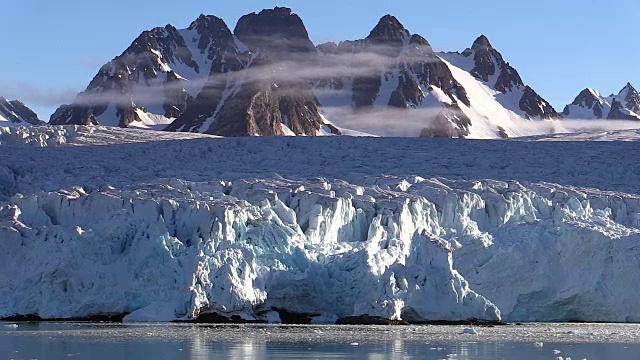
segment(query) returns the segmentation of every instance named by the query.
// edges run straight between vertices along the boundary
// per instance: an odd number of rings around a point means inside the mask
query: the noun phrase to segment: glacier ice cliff
[[[482,181],[387,177],[365,177],[358,183],[324,179],[290,180],[282,178],[210,182],[190,182],[177,179],[86,193],[83,189],[15,196],[0,207],[0,318],[20,314],[36,314],[44,318],[86,317],[90,315],[128,313],[127,321],[194,319],[203,314],[236,315],[248,320],[277,320],[274,309],[315,315],[318,322],[329,322],[341,317],[366,314],[410,321],[477,319],[518,321],[529,320],[640,321],[637,301],[639,254],[640,197],[540,183],[525,186],[518,182]]]
[[[46,318],[81,318],[96,315],[127,314],[125,321],[191,320],[210,314],[279,323],[283,312],[306,314],[319,324],[365,314],[409,321],[478,319],[516,321],[595,321],[640,322],[640,272],[640,196],[636,195],[638,165],[630,154],[636,143],[505,141],[467,142],[415,139],[221,139],[202,135],[158,133],[123,129],[68,127],[0,129],[0,318],[31,314]],[[620,166],[609,166],[614,157]]]

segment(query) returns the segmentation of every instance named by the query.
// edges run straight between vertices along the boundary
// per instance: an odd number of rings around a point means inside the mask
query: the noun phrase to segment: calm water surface
[[[640,359],[640,325],[588,324],[575,325],[559,324],[538,324],[489,328],[477,328],[478,335],[462,334],[464,327],[452,326],[393,327],[281,326],[230,325],[224,326],[151,324],[133,325],[89,323],[0,323],[0,359],[250,359],[493,359],[517,359],[528,360],[565,358],[578,359]]]

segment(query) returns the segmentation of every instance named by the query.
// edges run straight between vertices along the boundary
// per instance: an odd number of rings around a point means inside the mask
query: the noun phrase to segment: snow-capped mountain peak
[[[235,48],[239,51],[247,51],[244,47],[235,42],[235,38],[223,20],[215,16],[201,14],[195,21],[191,23],[187,30],[196,33],[191,39],[187,37],[186,31],[182,31],[187,42],[190,40],[195,44],[197,38],[197,47],[201,54],[207,54],[210,60],[214,60],[213,55],[216,49]]]
[[[403,26],[397,18],[391,15],[385,15],[380,19],[378,23],[369,34],[366,39],[369,43],[379,45],[393,46],[396,47],[405,45],[411,38],[410,32]]]
[[[352,128],[361,133],[377,134],[377,118],[393,124],[397,129],[380,135],[480,137],[531,135],[520,131],[519,126],[526,118],[547,119],[557,115],[551,106],[532,89],[524,84],[517,71],[506,62],[485,36],[481,36],[464,53],[436,54],[425,37],[410,32],[392,15],[384,15],[364,39],[323,44],[317,47],[312,43],[302,19],[289,8],[277,7],[242,16],[232,32],[221,18],[202,14],[188,28],[180,30],[171,25],[146,31],[139,36],[124,53],[105,65],[72,105],[61,106],[52,117],[51,124],[96,124],[125,127],[140,127],[205,133],[226,136],[299,135],[315,136],[341,133],[340,128]],[[399,110],[407,113],[392,115],[379,112]]]
[[[578,95],[572,103],[566,106],[563,112],[563,116],[567,118],[582,119],[601,119],[607,117],[611,107],[609,103],[601,96],[599,92],[591,88],[586,88]]]
[[[481,35],[474,42],[471,48],[464,51],[463,56],[472,57],[474,62],[474,66],[471,72],[473,76],[487,83],[493,88],[500,92],[505,93],[524,86],[524,84],[518,72],[505,61],[502,56],[491,44],[485,35]]]
[[[20,101],[16,100],[11,101],[0,95],[0,127],[11,126],[18,126],[41,125],[45,123],[38,118],[37,114]]]
[[[572,103],[566,106],[563,112],[563,117],[569,119],[587,120],[596,119],[623,120],[640,120],[640,95],[631,83],[627,83],[617,95],[613,94],[607,97],[602,97],[598,91],[588,88],[582,91],[575,99]]]
[[[525,118],[544,119],[558,118],[558,114],[553,107],[530,87],[525,85],[516,69],[503,59],[502,54],[493,47],[487,36],[481,35],[473,42],[472,46],[461,53],[441,53],[440,56],[459,68],[468,72],[485,86],[496,92],[495,99],[505,108]]]
[[[640,93],[636,90],[632,84],[628,82],[615,98],[622,103],[624,107],[636,113],[640,113]]]
[[[208,76],[210,71],[224,61],[221,57],[234,42],[234,38],[222,20],[214,17],[206,17],[202,16],[187,29],[179,30],[170,25],[143,32],[122,54],[103,66],[84,92],[78,95],[74,104],[60,107],[51,118],[51,124],[98,124],[125,127],[142,127],[163,128],[184,112],[202,87],[202,78]]]
[[[226,67],[211,72],[205,86],[188,110],[166,128],[170,131],[193,131],[226,136],[315,135],[320,131],[325,122],[319,112],[316,98],[311,92],[310,84],[304,78],[295,78],[286,71],[291,70],[291,64],[302,64],[317,57],[317,52],[300,17],[287,8],[278,7],[243,16],[237,23],[233,36],[236,43],[225,52],[226,60],[220,63]]]
[[[471,48],[472,51],[476,51],[488,49],[493,49],[493,47],[490,42],[488,38],[484,35],[480,35],[474,42]]]
[[[334,57],[320,57],[323,64],[332,61],[340,65],[348,65],[348,69],[337,76],[320,80],[316,86],[316,93],[330,119],[350,118],[363,119],[362,122],[371,124],[372,120],[378,117],[390,118],[384,111],[403,111],[407,114],[396,114],[401,120],[387,120],[396,122],[400,132],[406,131],[416,136],[436,123],[447,128],[436,131],[427,131],[427,134],[444,134],[448,136],[464,137],[469,135],[470,118],[461,110],[460,105],[471,106],[465,89],[454,77],[448,65],[434,53],[428,41],[418,34],[411,34],[394,16],[386,15],[381,19],[365,39],[341,42],[337,47],[327,43],[319,46],[319,51],[324,54],[333,53]],[[363,126],[356,121],[349,126]],[[366,125],[355,130],[366,131]],[[412,117],[420,118],[413,123]],[[422,128],[418,123],[422,121]]]

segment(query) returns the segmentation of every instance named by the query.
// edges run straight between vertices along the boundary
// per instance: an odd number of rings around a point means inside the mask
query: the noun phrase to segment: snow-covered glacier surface
[[[170,139],[170,135],[119,129],[66,127],[7,131],[0,135],[0,164],[0,317],[32,314],[47,318],[72,318],[103,314],[128,314],[127,321],[190,320],[207,313],[278,322],[280,310],[311,315],[316,322],[332,322],[341,317],[364,314],[411,321],[477,319],[517,321],[597,321],[640,322],[640,272],[640,197],[635,194],[639,182],[626,181],[640,172],[633,157],[620,158],[615,169],[608,169],[610,157],[636,146],[633,142],[530,142],[500,141],[470,142],[409,139],[225,139],[205,137]],[[535,160],[553,167],[536,168],[525,162]],[[617,176],[617,182],[607,182],[607,176]],[[586,170],[578,167],[584,162],[591,164]],[[489,156],[494,166],[482,162]]]

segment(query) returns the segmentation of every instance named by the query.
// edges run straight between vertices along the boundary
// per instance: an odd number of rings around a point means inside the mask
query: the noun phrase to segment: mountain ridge
[[[0,95],[0,126],[10,126],[8,127],[17,126],[43,125],[44,121],[40,120],[37,114],[22,102],[18,100],[10,100]]]
[[[225,136],[339,135],[349,129],[374,135],[491,138],[534,135],[527,127],[531,121],[560,119],[562,115],[532,88],[524,83],[519,74],[493,46],[486,36],[481,35],[464,52],[436,53],[424,36],[410,33],[394,15],[384,15],[364,39],[314,45],[310,39],[303,20],[289,8],[278,7],[242,16],[232,32],[221,18],[203,14],[186,29],[176,29],[172,24],[143,32],[125,51],[103,67],[73,104],[61,106],[51,117],[51,124],[105,125],[196,132]],[[633,103],[640,109],[640,97],[628,92],[631,99],[616,107],[618,113],[626,114],[626,103]]]
[[[587,88],[581,91],[571,104],[568,104],[564,109],[562,114],[564,118],[569,119],[592,120],[599,120],[603,119],[610,120],[621,120],[640,121],[640,94],[630,82],[628,82],[617,94],[612,94],[607,97],[603,97],[599,92],[591,88]]]

